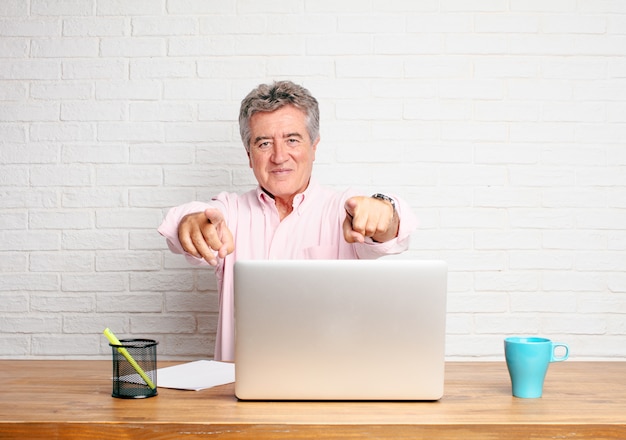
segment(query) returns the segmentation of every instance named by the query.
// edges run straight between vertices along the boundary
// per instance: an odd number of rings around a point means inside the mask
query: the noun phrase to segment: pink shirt
[[[408,248],[410,237],[418,222],[406,202],[394,197],[400,220],[398,237],[385,243],[377,243],[368,238],[364,244],[350,244],[344,240],[342,225],[346,215],[344,204],[347,199],[358,194],[351,190],[339,192],[323,187],[312,180],[307,189],[295,197],[293,204],[293,212],[281,221],[273,199],[259,187],[243,194],[222,192],[209,203],[191,202],[171,209],[157,231],[165,237],[171,252],[184,254],[190,263],[198,265],[208,263],[185,252],[178,239],[178,225],[184,215],[203,211],[208,207],[215,207],[220,209],[233,236],[235,247],[234,252],[218,262],[216,269],[220,302],[220,310],[214,358],[218,360],[234,361],[234,342],[233,269],[235,260],[254,259],[373,259],[386,255],[400,253]]]

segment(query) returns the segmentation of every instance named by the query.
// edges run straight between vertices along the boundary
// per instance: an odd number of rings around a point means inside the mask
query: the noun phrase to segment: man
[[[234,356],[233,266],[236,259],[371,259],[402,252],[408,248],[410,235],[416,226],[416,220],[407,204],[399,199],[379,194],[361,197],[352,191],[337,192],[319,185],[312,177],[313,162],[319,141],[319,112],[317,100],[304,88],[289,81],[257,86],[242,102],[239,116],[240,132],[251,167],[258,182],[258,188],[243,194],[220,193],[209,203],[193,202],[171,209],[159,229],[173,252],[182,253],[194,264],[208,264],[215,267],[220,298],[220,311],[215,352],[215,360],[233,361]]]

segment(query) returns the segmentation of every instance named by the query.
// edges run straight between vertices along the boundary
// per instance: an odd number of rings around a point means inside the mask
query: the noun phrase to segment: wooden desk
[[[504,363],[448,363],[446,367],[446,392],[441,402],[237,402],[232,384],[198,392],[173,390],[160,388],[158,397],[140,400],[124,400],[111,397],[111,363],[106,361],[7,361],[0,361],[0,439],[50,439],[54,438],[99,439],[194,439],[212,435],[220,439],[373,438],[414,439],[427,438],[499,439],[508,438],[626,439],[626,362],[567,362],[551,364],[542,399],[518,399],[511,396],[508,374]],[[162,368],[173,363],[158,363]]]

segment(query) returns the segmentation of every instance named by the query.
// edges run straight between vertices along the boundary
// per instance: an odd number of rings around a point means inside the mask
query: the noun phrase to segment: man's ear
[[[312,145],[313,155],[313,160],[315,160],[315,154],[317,150],[317,147],[320,141],[320,136],[318,136],[318,137]]]

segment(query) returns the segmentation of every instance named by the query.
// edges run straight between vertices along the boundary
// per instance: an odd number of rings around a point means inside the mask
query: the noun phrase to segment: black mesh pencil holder
[[[112,347],[113,363],[113,384],[112,397],[131,399],[152,397],[157,395],[157,352],[156,347],[159,342],[149,339],[128,339],[124,340],[120,340],[120,345],[108,344]]]

